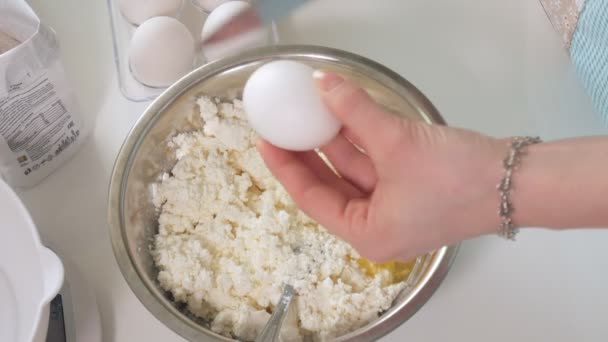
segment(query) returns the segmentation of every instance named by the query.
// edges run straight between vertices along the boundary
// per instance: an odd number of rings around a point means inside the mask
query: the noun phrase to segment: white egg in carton
[[[114,45],[115,60],[120,88],[125,97],[133,101],[148,101],[155,98],[169,86],[192,70],[204,64],[209,60],[213,60],[257,46],[277,43],[278,36],[275,25],[265,29],[261,36],[257,35],[239,41],[237,46],[228,44],[221,49],[201,48],[201,37],[211,31],[222,22],[249,6],[248,1],[232,0],[107,0],[110,14]]]

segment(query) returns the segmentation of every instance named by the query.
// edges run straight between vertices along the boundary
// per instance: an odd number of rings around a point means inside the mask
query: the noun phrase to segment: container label
[[[58,95],[53,84],[45,72],[29,80],[28,85],[21,83],[12,85],[7,96],[0,99],[0,135],[4,140],[16,159],[24,175],[37,171],[41,166],[58,156],[79,137],[80,131],[62,100]]]

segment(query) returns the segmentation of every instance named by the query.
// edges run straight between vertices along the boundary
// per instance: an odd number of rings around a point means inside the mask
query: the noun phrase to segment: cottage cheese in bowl
[[[281,336],[287,341],[325,341],[350,332],[374,320],[392,305],[394,299],[405,286],[404,281],[412,264],[375,265],[361,258],[351,246],[331,234],[300,211],[282,187],[269,172],[255,147],[255,134],[249,126],[240,100],[226,101],[203,96],[197,100],[202,129],[177,135],[169,143],[177,160],[177,164],[154,185],[153,200],[159,214],[159,231],[154,240],[152,254],[158,270],[158,282],[179,302],[185,303],[191,313],[209,322],[212,330],[223,335],[251,342],[263,328],[281,294],[283,283],[292,283],[298,294],[292,306],[293,311],[284,324]]]

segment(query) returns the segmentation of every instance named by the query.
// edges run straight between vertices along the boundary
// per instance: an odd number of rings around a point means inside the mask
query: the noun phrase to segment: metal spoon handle
[[[282,295],[274,309],[274,311],[266,325],[260,334],[255,340],[255,342],[274,342],[279,340],[279,336],[282,324],[285,318],[288,311],[289,306],[295,294],[295,289],[290,285],[285,285]]]

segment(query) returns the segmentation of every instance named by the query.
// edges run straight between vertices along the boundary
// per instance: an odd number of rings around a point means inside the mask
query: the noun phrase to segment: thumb
[[[399,118],[383,110],[379,106],[364,89],[334,73],[316,70],[313,75],[322,98],[333,114],[340,120],[344,127],[344,132],[347,137],[366,151],[372,157],[377,154],[382,147],[378,144],[379,133],[383,136],[390,134],[400,134],[399,123]]]

